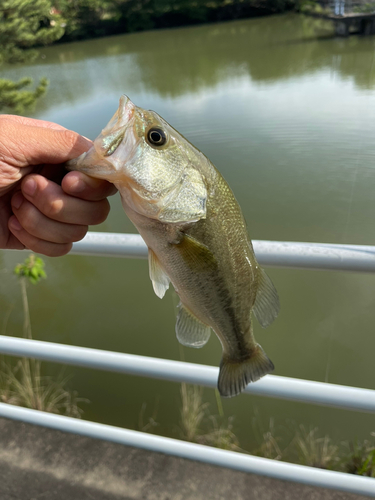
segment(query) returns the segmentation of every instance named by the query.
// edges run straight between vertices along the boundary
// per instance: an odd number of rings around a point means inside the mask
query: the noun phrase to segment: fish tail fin
[[[224,355],[220,365],[220,371],[218,381],[218,389],[222,397],[232,397],[241,393],[245,388],[249,382],[254,382],[274,370],[274,366],[272,362],[268,357],[260,345],[256,344],[254,348],[249,352],[249,356],[245,359],[240,361],[236,360],[232,360]]]

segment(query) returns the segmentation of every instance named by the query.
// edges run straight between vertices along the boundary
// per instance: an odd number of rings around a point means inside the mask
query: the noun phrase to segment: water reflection
[[[223,84],[227,80],[231,81],[245,76],[258,84],[263,84],[325,70],[349,77],[362,89],[374,88],[375,72],[371,69],[374,63],[374,37],[353,37],[348,40],[316,37],[320,21],[294,15],[290,15],[192,28],[149,32],[69,44],[45,49],[37,65],[15,69],[7,68],[6,74],[14,77],[28,73],[36,77],[45,73],[51,80],[50,96],[42,105],[41,112],[50,107],[103,96],[103,89],[110,86],[112,92],[120,94],[126,89],[128,93],[154,92],[166,99],[188,94],[196,94]],[[324,33],[332,33],[330,25],[324,24]],[[59,69],[61,64],[65,65],[63,74]]]
[[[343,243],[374,244],[375,128],[374,59],[375,37],[333,38],[331,26],[294,14],[183,29],[141,33],[58,46],[42,50],[45,58],[28,67],[7,68],[2,77],[46,76],[52,81],[47,97],[41,101],[34,116],[55,121],[94,138],[117,108],[119,96],[125,92],[140,106],[156,110],[211,159],[231,185],[247,219],[252,238]],[[145,261],[71,257],[47,260],[48,281],[30,290],[34,331],[37,338],[179,360],[180,352],[174,333],[174,313],[170,296],[161,301],[153,295]],[[265,332],[257,327],[255,334],[276,365],[276,374],[374,388],[373,354],[375,349],[373,330],[374,292],[373,277],[359,274],[329,273],[270,269],[269,273],[276,284],[283,304],[279,319]],[[160,399],[160,432],[171,433],[178,419],[178,389],[176,385],[75,369],[74,387],[92,401],[85,417],[134,428],[143,402],[153,405],[156,393]],[[366,437],[373,428],[371,417],[261,399],[242,397],[223,402],[227,415],[237,415],[237,428],[244,446],[253,443],[253,432],[249,427],[255,405],[266,423],[272,415],[283,425],[288,420],[321,427],[326,433],[337,433],[340,439],[354,435]],[[98,229],[119,232],[135,231],[123,212],[118,198],[113,198],[110,219]],[[218,365],[221,350],[215,337],[204,350],[185,351],[186,361]],[[0,277],[0,294],[18,304],[16,283]],[[11,332],[20,332],[23,314],[15,308],[8,323]],[[12,270],[14,257],[5,257],[3,265]],[[8,303],[0,297],[1,314]],[[214,404],[214,395],[207,391],[206,396]]]

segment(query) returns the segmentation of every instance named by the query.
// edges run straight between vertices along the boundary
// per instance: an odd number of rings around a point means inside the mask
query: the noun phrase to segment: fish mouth
[[[133,121],[136,107],[130,99],[129,97],[124,94],[120,97],[119,106],[117,110],[111,119],[106,126],[102,131],[102,135],[106,135],[111,132],[112,133],[117,130],[123,127],[129,126],[132,121]]]
[[[115,154],[120,145],[124,141],[131,144],[131,133],[128,138],[127,131],[133,127],[135,117],[136,107],[126,95],[122,95],[120,99],[119,106],[112,118],[94,141],[93,146],[79,157],[73,160],[68,161],[65,165],[68,170],[78,170],[83,172],[90,176],[98,178],[102,178],[113,182],[126,159],[123,152],[119,155]],[[122,148],[122,151],[128,151],[129,147]]]
[[[126,95],[122,95],[120,99],[119,106],[117,110],[109,122],[94,142],[94,146],[97,150],[100,153],[105,157],[112,156],[123,141],[129,129],[133,128],[135,117],[137,107],[132,102]]]

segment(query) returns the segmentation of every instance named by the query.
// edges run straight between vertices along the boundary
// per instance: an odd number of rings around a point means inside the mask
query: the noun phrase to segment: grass
[[[263,433],[261,446],[252,453],[255,455],[271,459],[281,460],[285,461],[322,469],[334,470],[362,476],[375,477],[375,443],[368,440],[362,442],[346,443],[334,444],[328,435],[323,436],[319,436],[318,432],[318,428],[311,428],[307,429],[301,425],[291,441],[286,447],[282,449],[279,444],[281,440],[276,434],[273,418],[271,419],[268,430]],[[371,434],[375,438],[375,432]]]
[[[366,476],[375,478],[375,444],[367,440],[360,442],[355,442],[348,445],[349,449],[348,453],[342,462],[343,471],[352,474]]]
[[[298,457],[297,462],[300,464],[323,469],[332,469],[337,461],[339,447],[333,444],[329,436],[319,437],[317,436],[318,430],[317,428],[310,428],[308,431],[304,426],[300,426],[292,443],[292,445]]]
[[[203,387],[195,386],[190,386],[182,382],[180,392],[181,399],[180,420],[180,434],[182,439],[192,442],[197,442],[198,438],[203,433],[202,426],[203,420],[205,419],[206,411],[209,405],[202,402],[203,394]]]
[[[281,449],[279,444],[280,440],[275,434],[275,426],[274,419],[270,419],[269,427],[267,431],[263,432],[262,437],[262,442],[260,446],[254,451],[254,455],[266,458],[277,460],[281,460],[283,456],[283,452]]]
[[[14,367],[3,358],[0,363],[0,396],[2,402],[33,409],[80,418],[83,411],[79,408],[78,403],[86,400],[78,398],[76,393],[66,388],[67,379],[63,379],[61,376],[55,380],[41,374],[41,364],[40,360],[26,359],[19,360],[15,367]]]
[[[235,433],[233,422],[233,417],[225,418],[219,394],[215,389],[218,414],[211,413],[210,404],[203,399],[204,391],[203,387],[190,385],[182,383],[180,390],[180,415],[178,429],[178,437],[186,441],[229,450],[246,453],[265,458],[299,464],[322,469],[334,470],[371,477],[375,477],[375,443],[368,440],[351,444],[345,443],[335,444],[328,435],[321,436],[317,427],[306,428],[301,424],[287,445],[281,446],[282,439],[277,431],[274,419],[270,420],[265,430],[260,416],[255,409],[253,420],[252,430],[254,437],[258,436],[260,443],[258,447],[250,451],[243,450],[240,445],[239,440]],[[147,406],[144,402],[140,415],[138,429],[145,432],[155,432],[159,424],[156,420],[157,412],[157,406],[145,424],[144,415]]]
[[[77,403],[87,401],[77,397],[77,393],[66,388],[67,380],[60,375],[56,380],[42,375],[41,361],[33,359],[23,358],[14,366],[3,355],[0,359],[0,401],[28,408],[80,418],[82,413]],[[19,279],[23,309],[23,334],[24,338],[32,339],[32,332],[27,287],[29,283],[36,284],[42,279],[46,277],[43,260],[32,254],[22,264],[18,264],[14,270]],[[7,314],[3,324],[3,334],[6,334]]]
[[[255,413],[253,427],[254,434],[260,430],[261,444],[251,454],[271,459],[287,461],[324,469],[331,469],[375,478],[375,443],[368,440],[342,445],[349,450],[343,454],[338,445],[333,444],[329,436],[319,436],[317,428],[306,429],[302,425],[286,448],[280,446],[281,440],[276,431],[274,419],[270,420],[267,431],[261,430],[261,418]],[[56,379],[42,375],[41,362],[33,359],[23,358],[14,366],[2,356],[0,360],[0,398],[1,402],[53,413],[58,413],[78,418],[83,414],[77,403],[84,401],[66,387],[67,380],[60,376]],[[178,432],[181,439],[188,441],[224,449],[244,452],[234,431],[233,417],[225,418],[220,396],[215,389],[216,402],[218,414],[212,414],[209,403],[203,400],[203,387],[187,385],[183,383],[180,390],[181,402]],[[19,277],[24,315],[23,334],[25,338],[32,338],[32,334],[27,287],[29,282],[35,284],[46,277],[42,260],[32,255],[23,263],[16,266],[15,272]],[[156,421],[157,405],[145,424],[144,419],[146,404],[144,404],[140,413],[138,427],[144,432],[152,432],[160,424]],[[4,315],[2,329],[5,334],[10,311]]]
[[[233,417],[226,419],[221,406],[220,397],[217,400],[219,415],[210,414],[208,402],[203,402],[203,387],[193,386],[183,383],[180,390],[181,400],[179,433],[181,439],[188,441],[224,449],[235,451],[240,451],[239,442],[233,430]]]

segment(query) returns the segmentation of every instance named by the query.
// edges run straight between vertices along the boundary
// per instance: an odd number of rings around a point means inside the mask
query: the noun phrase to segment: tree
[[[36,47],[50,44],[62,37],[64,33],[64,22],[60,15],[52,6],[50,0],[0,0],[0,63],[12,63],[30,61],[36,58],[38,54]],[[17,113],[22,113],[25,109],[33,106],[38,98],[45,93],[49,82],[43,77],[34,90],[24,90],[32,84],[31,78],[23,78],[17,82],[0,78],[0,110],[8,108]]]
[[[114,0],[54,0],[56,6],[66,21],[66,26],[65,35],[68,40],[76,40],[89,38],[111,34],[113,26],[111,22],[113,18],[113,10]],[[108,26],[108,21],[111,26]]]

